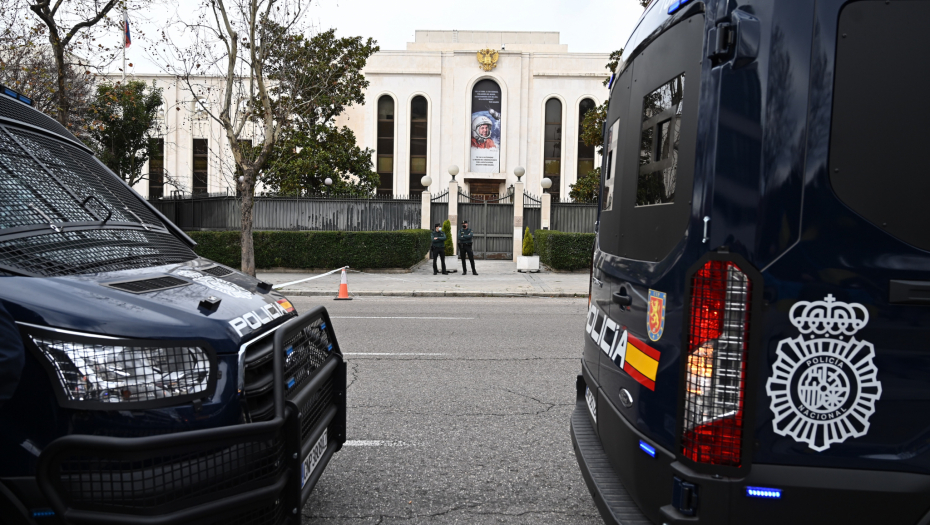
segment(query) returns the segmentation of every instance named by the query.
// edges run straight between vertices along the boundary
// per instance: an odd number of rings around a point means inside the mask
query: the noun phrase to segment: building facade
[[[450,165],[459,167],[457,179],[465,192],[480,198],[494,198],[515,181],[514,168],[524,166],[526,190],[540,195],[543,176],[551,178],[553,197],[567,198],[571,183],[601,162],[594,149],[580,143],[580,125],[585,113],[600,104],[607,95],[605,67],[610,55],[597,53],[569,53],[556,32],[419,31],[404,51],[381,51],[370,57],[364,72],[369,81],[364,104],[350,107],[336,121],[354,131],[361,148],[372,148],[374,168],[382,178],[378,193],[398,195],[418,194],[425,190],[420,181],[427,174],[432,180],[428,190],[436,194],[448,187]],[[222,129],[200,109],[196,97],[202,97],[208,108],[222,92],[221,80],[207,77],[197,80],[198,93],[191,92],[172,76],[140,74],[136,78],[164,89],[165,108],[161,113],[155,151],[147,168],[149,179],[137,185],[137,191],[150,198],[175,194],[235,193],[235,167]]]

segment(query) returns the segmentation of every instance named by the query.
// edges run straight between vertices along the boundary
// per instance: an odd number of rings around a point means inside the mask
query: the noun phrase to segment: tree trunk
[[[68,94],[65,71],[64,50],[59,38],[56,34],[51,33],[49,39],[52,47],[57,69],[57,85],[58,91],[57,95],[58,103],[58,121],[67,129],[69,129],[70,105]]]
[[[241,257],[242,261],[241,266],[241,271],[251,276],[255,277],[255,267],[254,248],[252,232],[253,224],[254,192],[254,169],[244,170],[244,181],[239,183],[242,189],[241,194]]]

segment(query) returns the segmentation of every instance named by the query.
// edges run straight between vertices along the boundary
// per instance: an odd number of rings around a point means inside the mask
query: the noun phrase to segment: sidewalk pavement
[[[433,275],[432,262],[426,261],[420,264],[410,273],[365,273],[349,269],[347,275],[349,296],[495,297],[586,297],[588,293],[589,272],[565,273],[542,270],[538,273],[519,273],[516,269],[516,263],[509,261],[475,261],[478,276],[471,273],[462,276],[460,261],[452,257],[446,257],[447,269],[456,269],[458,273]],[[341,271],[330,275],[276,289],[287,296],[336,296],[339,288]],[[296,281],[324,273],[261,272],[257,274],[259,279],[276,285]]]

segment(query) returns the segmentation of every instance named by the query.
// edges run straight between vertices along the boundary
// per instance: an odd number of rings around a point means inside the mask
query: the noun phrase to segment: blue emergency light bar
[[[691,0],[673,0],[669,5],[668,14],[672,14],[678,10]]]
[[[32,99],[13,90],[4,86],[0,86],[2,89],[3,94],[15,99],[28,105],[31,106],[34,104]]]
[[[760,487],[746,486],[746,496],[748,497],[768,499],[780,499],[782,496],[782,489]]]
[[[656,454],[656,449],[652,446],[648,444],[641,440],[639,442],[639,448],[649,455],[654,458]]]

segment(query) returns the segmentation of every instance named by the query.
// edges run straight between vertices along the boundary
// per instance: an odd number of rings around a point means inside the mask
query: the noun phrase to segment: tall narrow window
[[[204,194],[208,192],[208,154],[209,152],[208,139],[193,139],[193,157],[192,162],[193,166],[192,189],[192,194]]]
[[[164,139],[149,139],[149,167],[148,174],[149,188],[148,195],[150,200],[159,199],[164,196]]]
[[[584,98],[579,105],[579,113],[577,161],[577,179],[580,179],[594,169],[595,146],[586,146],[582,138],[584,119],[587,113],[595,109],[595,103],[592,99]]]
[[[377,161],[376,169],[380,180],[376,193],[389,195],[393,193],[394,153],[394,100],[389,96],[383,95],[378,102]]]
[[[545,109],[544,167],[544,175],[553,182],[549,192],[555,201],[559,200],[560,188],[561,160],[562,110],[561,101],[555,98],[551,98],[546,102]]]
[[[421,193],[427,189],[421,183],[421,178],[427,174],[427,154],[428,104],[426,98],[422,96],[415,96],[411,103],[410,138],[410,193]]]

